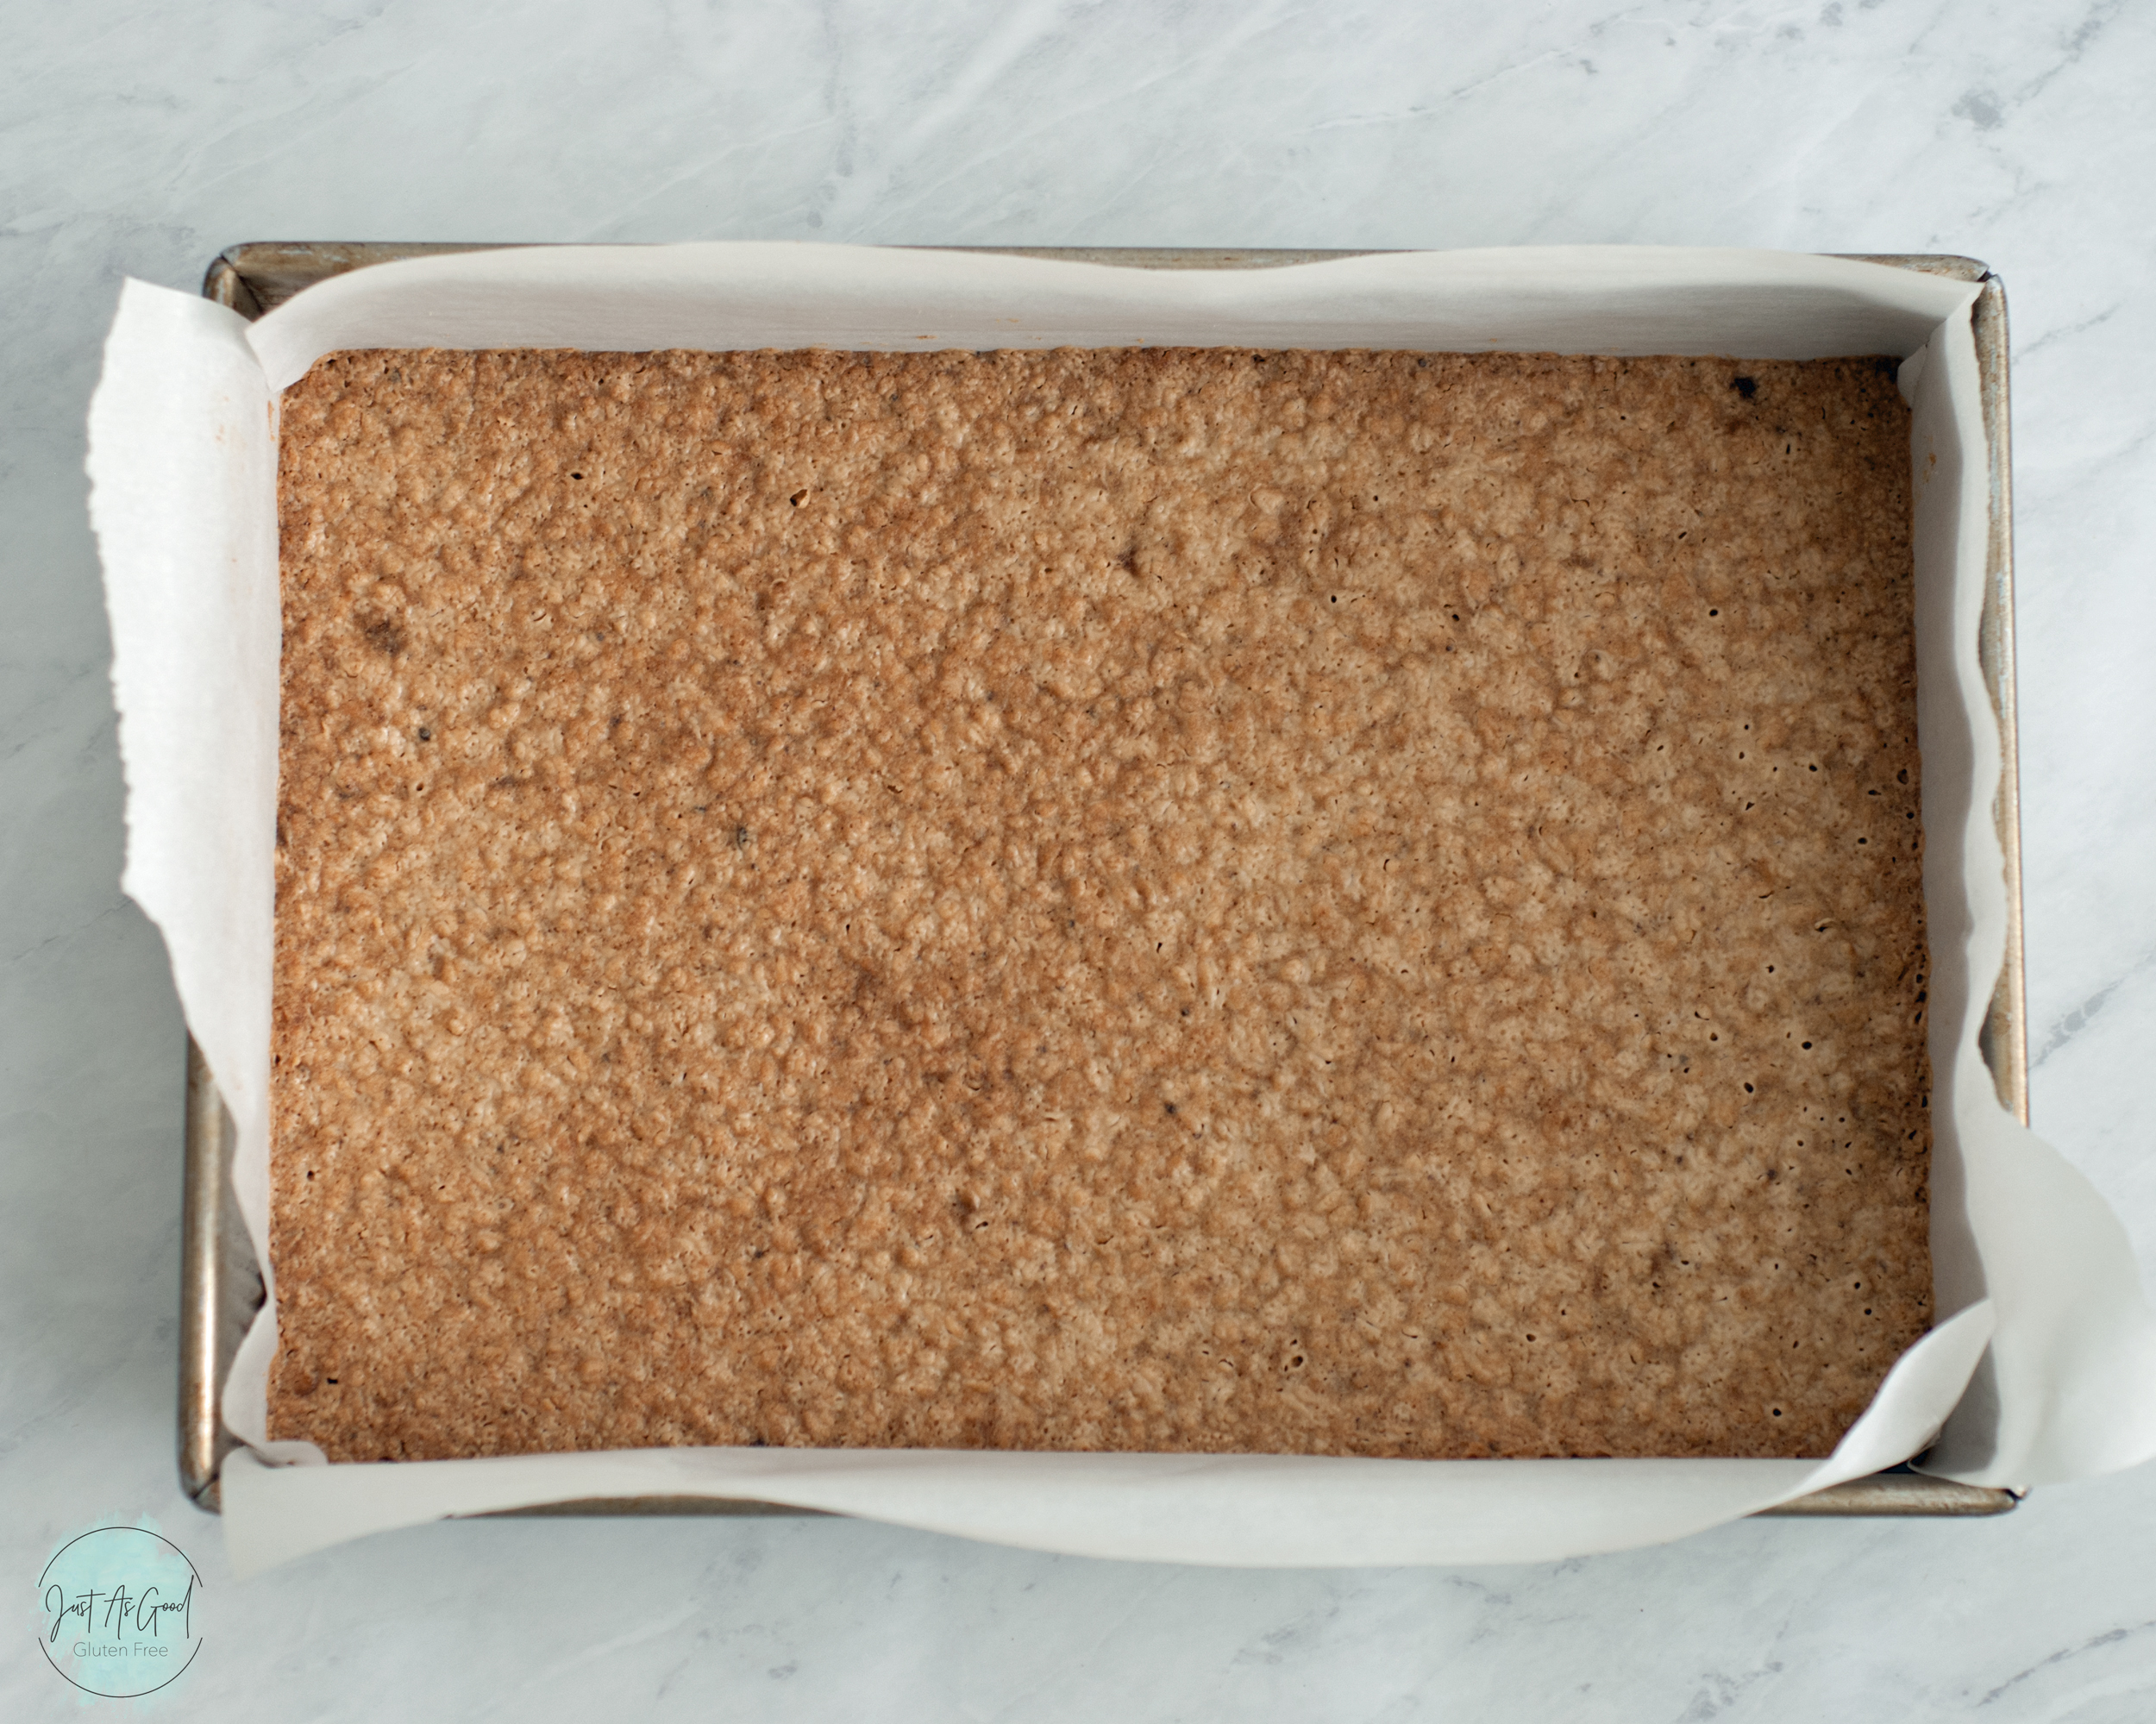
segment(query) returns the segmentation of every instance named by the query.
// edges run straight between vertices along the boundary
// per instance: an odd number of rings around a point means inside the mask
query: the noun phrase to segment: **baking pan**
[[[1979,659],[2002,735],[2002,772],[1993,812],[2005,857],[2008,918],[2005,959],[1978,1042],[2002,1102],[2026,1125],[2028,1108],[2014,661],[2007,314],[2003,283],[1977,260],[1949,254],[1862,255],[1859,260],[1981,284],[1973,319],[1988,456],[1989,529]],[[236,1444],[218,1417],[217,1390],[264,1296],[262,1277],[240,1216],[229,1177],[236,1131],[191,1036],[187,1045],[179,1456],[182,1488],[199,1508],[218,1512],[218,1469]],[[207,269],[203,295],[253,321],[318,281],[373,264],[424,255],[496,248],[472,244],[374,242],[253,242],[228,248]],[[1777,1516],[1989,1516],[2012,1509],[2015,1494],[1928,1477],[1902,1467],[1827,1489],[1764,1513]],[[1261,269],[1361,254],[1341,250],[1050,248],[979,248],[1012,254],[1157,269]],[[511,1512],[522,1515],[799,1514],[815,1512],[745,1500],[668,1497],[587,1499]]]

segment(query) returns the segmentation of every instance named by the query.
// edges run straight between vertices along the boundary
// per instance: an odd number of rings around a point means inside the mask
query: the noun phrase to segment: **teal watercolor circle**
[[[179,1678],[200,1650],[199,1608],[203,1584],[190,1559],[172,1541],[147,1527],[108,1526],[79,1533],[57,1549],[37,1581],[40,1646],[59,1676],[85,1693],[110,1698],[135,1698],[154,1692]]]

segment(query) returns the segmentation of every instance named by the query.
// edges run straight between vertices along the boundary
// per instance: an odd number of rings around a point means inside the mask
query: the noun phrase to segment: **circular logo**
[[[191,1664],[200,1646],[195,1608],[202,1583],[191,1562],[177,1545],[147,1527],[103,1527],[78,1535],[56,1551],[38,1580],[41,1646],[57,1672],[79,1690],[104,1697],[131,1698],[152,1693],[175,1680]]]

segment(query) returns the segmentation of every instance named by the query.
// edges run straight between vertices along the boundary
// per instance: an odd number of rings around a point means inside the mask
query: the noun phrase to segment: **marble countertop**
[[[2156,1470],[2043,1492],[1995,1522],[1745,1522],[1673,1546],[1535,1568],[1250,1573],[1048,1558],[847,1521],[536,1521],[449,1524],[361,1542],[243,1583],[228,1576],[213,1522],[179,1497],[172,1463],[182,1030],[159,936],[118,891],[122,801],[97,563],[84,512],[84,413],[121,278],[191,287],[222,246],[251,238],[640,241],[745,237],[1023,245],[1476,246],[1567,241],[1749,244],[1844,252],[1952,251],[1984,258],[2006,278],[2012,315],[2028,983],[2035,1123],[2094,1178],[2156,1270],[2156,1175],[2132,1051],[2156,1042],[2155,645],[2156,374],[2156,131],[2134,95],[2156,78],[2156,9],[2107,0],[1988,9],[1906,0],[1664,8],[1226,4],[566,5],[89,2],[9,11],[0,91],[0,1573],[29,1587],[58,1538],[98,1520],[154,1517],[204,1575],[204,1653],[165,1700],[173,1715],[240,1720],[518,1717],[1917,1719],[2140,1720],[2156,1713]],[[22,1634],[0,1651],[0,1715],[61,1718],[78,1705]]]

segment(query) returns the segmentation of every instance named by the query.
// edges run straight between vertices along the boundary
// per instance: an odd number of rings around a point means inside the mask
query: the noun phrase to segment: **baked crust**
[[[279,498],[285,614],[272,1163],[279,1345],[270,1427],[349,1461],[693,1443],[1253,1451],[1393,1456],[1825,1454],[1929,1319],[1927,1068],[1907,418],[1888,363],[1170,350],[981,354],[364,352],[329,357],[284,397]]]

